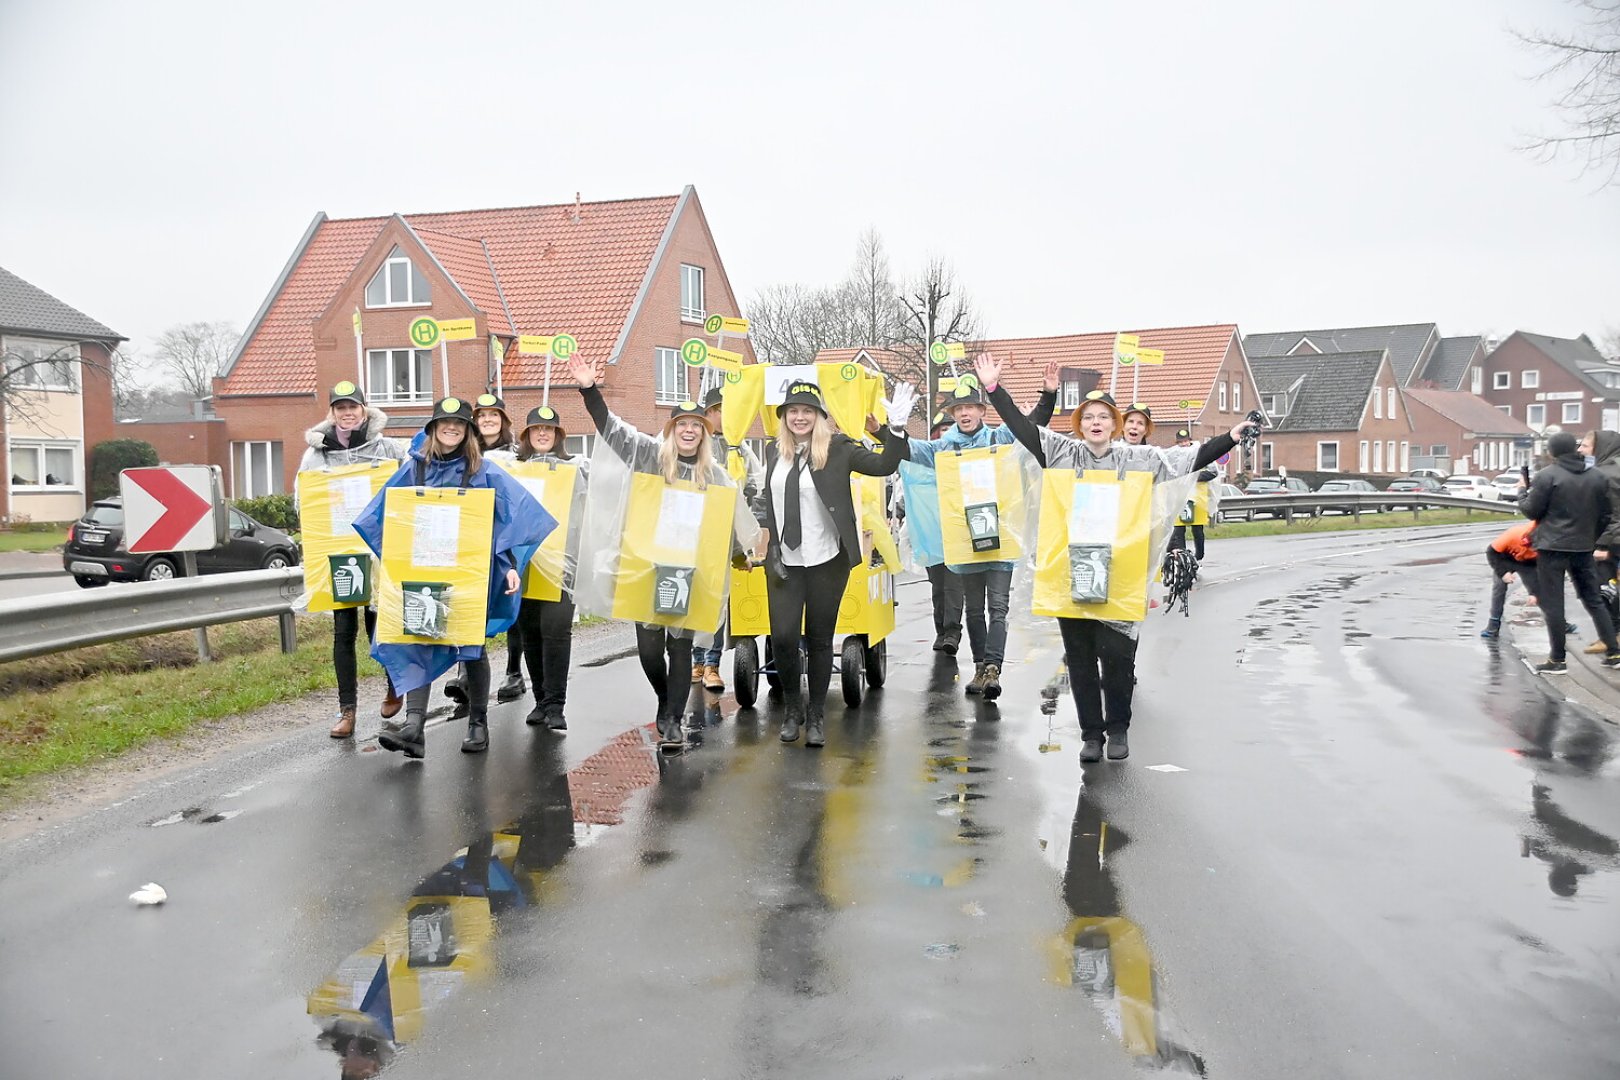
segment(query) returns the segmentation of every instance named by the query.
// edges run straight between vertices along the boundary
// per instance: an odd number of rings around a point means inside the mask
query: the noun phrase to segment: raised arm
[[[1040,427],[1019,410],[1005,389],[999,384],[1002,363],[989,354],[980,354],[975,360],[975,369],[981,385],[995,409],[1013,435],[1035,458],[1043,469],[1046,465],[1046,457],[1040,435]]]
[[[603,363],[586,360],[577,351],[569,360],[570,375],[578,385],[585,405],[599,434],[610,449],[633,468],[643,467],[649,458],[656,459],[658,443],[656,439],[640,431],[611,412],[598,386],[603,374]]]
[[[1059,367],[1056,360],[1047,362],[1044,370],[1043,389],[1035,407],[1029,415],[1032,422],[1040,428],[1049,424],[1056,407],[1059,385]]]

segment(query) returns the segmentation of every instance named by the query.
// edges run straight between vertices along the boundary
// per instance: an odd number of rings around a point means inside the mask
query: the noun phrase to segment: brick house
[[[1475,473],[1489,476],[1530,462],[1534,432],[1529,426],[1469,392],[1409,388],[1404,395],[1414,425],[1412,466],[1436,468],[1449,473]]]
[[[1380,326],[1287,331],[1250,334],[1244,338],[1244,347],[1250,356],[1271,356],[1386,351],[1399,388],[1416,387],[1481,392],[1480,373],[1486,355],[1483,341],[1479,336],[1442,337],[1435,323],[1417,323]]]
[[[342,379],[357,380],[390,416],[389,433],[406,437],[418,431],[445,392],[469,397],[499,386],[515,419],[541,401],[545,361],[517,353],[518,335],[574,334],[582,355],[605,358],[612,365],[603,391],[615,412],[648,431],[661,425],[665,407],[697,393],[697,380],[678,359],[682,341],[701,334],[706,313],[737,314],[737,303],[694,188],[675,196],[338,220],[317,213],[214,386],[213,411],[223,421],[229,444],[228,490],[235,498],[289,490],[304,447],[302,432],[326,413],[326,389]],[[574,450],[587,450],[594,437],[587,416],[560,363],[552,368],[552,402],[562,413]],[[407,330],[422,317],[474,320],[476,336],[431,350],[415,349]],[[753,360],[747,342],[728,345]]]
[[[1401,475],[1409,471],[1413,426],[1398,385],[1399,377],[1386,349],[1372,351],[1319,353],[1309,352],[1276,356],[1250,356],[1249,360],[1270,425],[1258,443],[1260,472],[1269,474],[1284,466],[1292,471],[1342,472],[1373,476]]]
[[[1483,398],[1492,406],[1521,421],[1537,434],[1533,453],[1539,457],[1544,451],[1544,437],[1560,429],[1579,434],[1592,429],[1620,430],[1620,365],[1606,361],[1586,335],[1571,340],[1517,330],[1493,349],[1485,361]]]
[[[1246,359],[1237,327],[1233,323],[1124,331],[1138,333],[1140,347],[1165,351],[1164,365],[1141,367],[1135,398],[1151,407],[1155,420],[1154,444],[1172,445],[1177,427],[1188,427],[1199,441],[1230,430],[1258,401],[1255,381]],[[1107,390],[1113,380],[1114,331],[1045,337],[992,339],[968,343],[968,356],[987,351],[1007,362],[1003,381],[1016,402],[1026,408],[1033,405],[1041,390],[1045,365],[1052,359],[1060,364],[1061,390],[1052,425],[1064,427],[1086,393],[1099,386]],[[846,362],[865,356],[887,370],[882,349],[826,349],[816,355],[817,361]],[[1132,400],[1133,370],[1121,367],[1114,387],[1116,400],[1123,405]],[[1201,403],[1189,409],[1180,408],[1181,401]],[[971,365],[958,365],[964,374]],[[1233,465],[1228,471],[1245,471]]]
[[[0,487],[0,524],[14,521],[63,522],[76,520],[86,509],[89,451],[97,444],[115,436],[111,372],[114,353],[124,337],[34,285],[0,267],[0,353],[4,358],[5,405],[0,411],[0,439],[6,472]]]

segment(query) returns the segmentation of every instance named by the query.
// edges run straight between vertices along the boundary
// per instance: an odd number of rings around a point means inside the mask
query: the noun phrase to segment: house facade
[[[112,361],[123,336],[7,270],[0,268],[0,355],[4,356],[3,384],[5,389],[0,410],[0,449],[4,449],[5,483],[0,485],[0,522],[71,522],[83,514],[87,503],[89,453],[96,444],[113,437]]]
[[[1370,351],[1324,353],[1306,352],[1276,356],[1250,356],[1249,361],[1258,385],[1261,405],[1268,417],[1268,427],[1258,441],[1258,472],[1269,475],[1284,467],[1292,471],[1340,472],[1371,476],[1400,476],[1409,471],[1414,427],[1399,386],[1399,376],[1385,349]]]
[[[1607,362],[1587,336],[1567,339],[1517,330],[1493,349],[1484,364],[1482,397],[1491,405],[1534,431],[1534,455],[1544,454],[1546,436],[1562,430],[1578,434],[1594,429],[1620,430],[1620,364]]]
[[[1535,433],[1528,425],[1468,392],[1410,388],[1404,395],[1413,420],[1413,467],[1435,468],[1453,474],[1472,473],[1490,475],[1531,463]]]
[[[307,428],[325,416],[328,388],[343,379],[356,381],[389,417],[388,434],[409,438],[426,423],[435,400],[448,394],[471,398],[490,389],[502,393],[516,422],[547,394],[546,361],[519,351],[519,337],[572,334],[582,355],[611,364],[603,390],[611,409],[644,430],[658,430],[669,406],[697,394],[699,374],[680,362],[681,342],[702,335],[708,313],[738,314],[738,305],[696,193],[689,186],[678,196],[354,219],[314,218],[214,386],[213,406],[228,445],[227,489],[234,498],[291,491]],[[562,361],[551,364],[549,401],[560,411],[575,451],[588,450],[594,432]],[[425,317],[438,321],[471,320],[471,336],[422,349],[411,337],[412,324]],[[745,340],[726,345],[753,360]]]

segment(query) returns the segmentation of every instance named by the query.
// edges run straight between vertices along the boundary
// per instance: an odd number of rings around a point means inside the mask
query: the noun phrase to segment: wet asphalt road
[[[961,696],[956,665],[928,653],[926,595],[905,585],[887,686],[859,709],[829,708],[829,747],[818,753],[777,743],[775,705],[739,714],[731,698],[693,697],[694,747],[676,759],[659,757],[641,726],[651,703],[633,656],[577,667],[565,739],[524,728],[525,702],[499,708],[489,756],[460,756],[458,730],[434,726],[424,767],[310,732],[168,779],[118,804],[0,850],[0,1077],[362,1076],[390,1057],[389,1076],[959,1077],[985,1075],[1124,1077],[1145,1068],[1218,1077],[1610,1077],[1620,1074],[1620,774],[1614,726],[1544,694],[1510,651],[1481,644],[1486,526],[1448,537],[1401,531],[1214,543],[1190,618],[1153,612],[1143,641],[1131,761],[1081,767],[1071,700],[1046,717],[1039,705],[1061,659],[1050,622],[1018,618],[999,709]],[[124,896],[150,879],[171,892],[162,909],[135,909]],[[369,1037],[388,1028],[402,1045],[396,1057]]]

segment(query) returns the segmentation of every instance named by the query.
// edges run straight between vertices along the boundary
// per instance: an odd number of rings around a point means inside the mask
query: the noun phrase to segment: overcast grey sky
[[[1539,66],[1506,28],[1570,26],[1574,14],[1562,0],[1363,0],[1357,3],[821,2],[816,4],[479,2],[362,4],[285,0],[269,5],[91,0],[0,0],[0,264],[145,345],[168,324],[205,318],[247,323],[315,211],[348,216],[665,194],[695,183],[739,294],[782,281],[826,282],[844,274],[860,230],[875,225],[901,272],[936,252],[953,260],[997,337],[1228,321],[1250,331],[1433,320],[1448,334],[1525,329],[1566,336],[1620,327],[1620,190],[1513,152],[1523,132],[1551,122],[1549,87],[1526,80]]]

